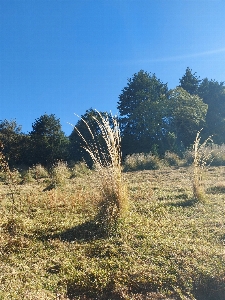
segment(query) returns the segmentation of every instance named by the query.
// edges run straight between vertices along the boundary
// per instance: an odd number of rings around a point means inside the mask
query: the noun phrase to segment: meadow
[[[152,156],[154,170],[145,170],[144,165],[138,170],[130,163],[124,166],[122,176],[129,203],[125,217],[118,220],[115,232],[105,235],[98,223],[99,208],[102,202],[101,174],[98,169],[90,170],[82,163],[69,168],[63,163],[59,164],[50,172],[38,165],[23,173],[16,172],[10,182],[6,182],[6,174],[1,173],[0,192],[0,256],[0,299],[29,299],[34,300],[49,299],[113,299],[122,299],[127,300],[138,299],[225,300],[225,228],[224,224],[225,208],[225,166],[210,166],[201,175],[201,187],[204,192],[204,201],[199,201],[193,194],[193,166],[160,164],[159,160]]]

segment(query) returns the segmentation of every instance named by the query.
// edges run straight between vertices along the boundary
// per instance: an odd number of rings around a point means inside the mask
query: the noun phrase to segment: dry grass
[[[67,180],[65,184],[54,189],[43,192],[45,187],[44,182],[36,182],[20,186],[20,206],[16,207],[13,220],[11,220],[9,186],[0,184],[1,205],[0,214],[0,252],[1,256],[0,269],[0,300],[39,299],[93,299],[171,299],[224,300],[225,285],[224,254],[225,231],[224,222],[225,207],[224,198],[224,167],[215,167],[210,169],[207,176],[202,179],[204,188],[208,192],[209,201],[204,204],[194,201],[192,191],[191,168],[167,168],[158,170],[124,173],[130,196],[130,209],[123,227],[124,233],[122,237],[115,236],[104,239],[98,235],[93,220],[98,212],[99,205],[102,200],[102,193],[99,187],[99,172],[93,171],[85,175]]]
[[[103,116],[98,112],[98,118],[93,117],[94,121],[97,123],[106,146],[106,150],[105,153],[97,141],[97,133],[92,131],[87,122],[82,119],[91,134],[92,139],[92,143],[88,143],[80,131],[75,126],[75,129],[85,144],[84,148],[89,154],[95,166],[95,168],[99,175],[100,188],[102,195],[102,200],[99,206],[99,211],[95,221],[101,228],[103,234],[110,235],[116,233],[128,210],[128,194],[126,185],[123,179],[121,157],[122,159],[121,148],[121,140],[119,126],[117,119],[112,117],[112,125],[110,125],[109,118]]]
[[[193,147],[193,152],[194,157],[193,164],[193,194],[196,200],[200,201],[201,202],[205,202],[205,193],[202,186],[202,182],[203,172],[208,164],[211,162],[212,158],[212,151],[207,150],[209,149],[208,144],[212,143],[212,141],[211,137],[207,138],[201,145],[200,141],[201,139],[200,135],[200,131],[196,134],[196,138]]]

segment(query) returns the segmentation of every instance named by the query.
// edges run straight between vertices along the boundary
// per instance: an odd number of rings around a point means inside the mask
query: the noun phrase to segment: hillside
[[[0,187],[1,206],[0,211],[0,251],[1,255],[0,270],[0,299],[71,299],[174,299],[225,300],[225,228],[224,224],[225,206],[225,167],[210,167],[203,176],[203,184],[206,195],[204,203],[197,202],[192,196],[192,171],[190,167],[175,168],[165,167],[158,170],[130,172],[123,173],[128,186],[130,206],[128,214],[118,233],[108,238],[101,236],[94,221],[100,197],[98,172],[94,171],[77,172],[73,178],[65,179],[61,185],[51,186],[49,178],[30,179],[19,185],[8,186],[1,182]]]

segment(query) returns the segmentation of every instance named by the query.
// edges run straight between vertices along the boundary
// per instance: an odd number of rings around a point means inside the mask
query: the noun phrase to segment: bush
[[[38,165],[34,165],[33,167],[29,169],[29,172],[32,178],[36,179],[34,180],[39,180],[44,178],[48,178],[49,176],[48,171],[40,164],[36,164]]]
[[[64,185],[67,179],[70,178],[70,172],[66,162],[61,161],[57,161],[53,166],[51,170],[51,180],[53,185]]]
[[[76,163],[73,167],[70,168],[71,176],[71,178],[77,177],[81,177],[81,176],[89,174],[91,171],[88,167],[86,163],[84,162],[78,162],[80,163]]]
[[[225,166],[225,145],[223,144],[224,145],[219,145],[213,144],[211,147],[212,162],[211,165],[216,166]]]
[[[147,170],[153,170],[160,169],[163,165],[163,163],[158,156],[154,155],[151,152],[147,154],[143,153],[141,153],[133,154],[126,157],[124,163],[124,171],[128,171]]]
[[[170,166],[179,166],[183,163],[182,162],[180,158],[176,153],[168,151],[166,151],[164,158],[165,162]]]

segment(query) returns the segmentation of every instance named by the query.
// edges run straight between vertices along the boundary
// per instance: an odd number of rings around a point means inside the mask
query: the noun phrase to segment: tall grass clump
[[[205,168],[210,161],[210,158],[212,161],[212,156],[211,151],[207,150],[209,149],[208,145],[213,142],[212,141],[211,137],[207,138],[201,145],[200,140],[201,140],[200,133],[202,131],[199,131],[196,136],[195,143],[194,141],[193,148],[193,194],[195,199],[200,202],[204,202],[205,200],[205,194],[202,185],[202,178],[203,172]]]
[[[96,219],[96,222],[100,229],[103,235],[111,235],[119,231],[119,225],[123,221],[128,209],[128,198],[127,189],[122,174],[122,166],[121,162],[122,158],[121,147],[121,140],[119,126],[116,117],[111,117],[112,121],[109,121],[109,117],[103,117],[101,113],[97,111],[97,117],[93,116],[93,119],[97,124],[100,130],[100,134],[105,145],[104,150],[98,141],[97,133],[92,131],[88,123],[83,119],[81,119],[87,127],[90,133],[92,142],[87,142],[81,132],[75,127],[75,129],[84,143],[83,148],[89,153],[99,177],[99,187],[101,194],[101,199],[98,212]]]

